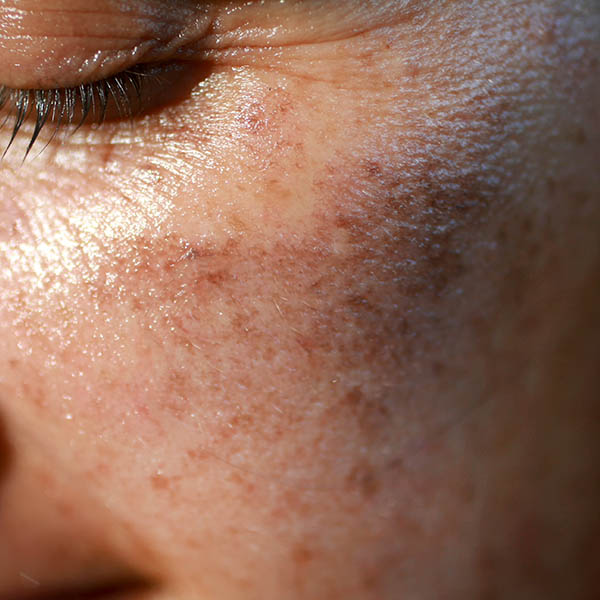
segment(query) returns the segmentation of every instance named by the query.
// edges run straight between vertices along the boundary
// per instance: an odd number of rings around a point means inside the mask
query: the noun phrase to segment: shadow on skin
[[[4,422],[0,414],[0,486],[10,470],[11,465],[13,461],[13,449],[10,443]]]

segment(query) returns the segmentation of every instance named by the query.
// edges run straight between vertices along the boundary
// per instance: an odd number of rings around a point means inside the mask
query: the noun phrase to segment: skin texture
[[[600,348],[599,8],[594,1],[298,2],[214,3],[213,26],[186,57],[185,85],[161,107],[128,123],[114,121],[54,138],[42,154],[21,163],[32,124],[26,124],[0,168],[0,599],[75,589],[134,587],[130,598],[189,600],[354,599],[592,599],[597,590],[600,484],[600,385],[597,364]],[[151,590],[137,591],[138,581],[154,584]]]

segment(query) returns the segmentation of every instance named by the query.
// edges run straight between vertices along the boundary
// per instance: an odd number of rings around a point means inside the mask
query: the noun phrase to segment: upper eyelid
[[[152,62],[168,60],[182,48],[202,37],[212,24],[214,8],[205,3],[180,2],[181,10],[166,10],[173,3],[162,0],[158,3],[147,0],[128,0],[125,11],[115,0],[95,0],[103,6],[103,10],[87,10],[84,5],[90,0],[69,0],[72,8],[28,10],[28,0],[13,0],[13,7],[0,6],[0,63],[3,67],[0,77],[0,84],[11,88],[22,89],[38,88],[42,89],[65,88],[109,77],[141,62]]]

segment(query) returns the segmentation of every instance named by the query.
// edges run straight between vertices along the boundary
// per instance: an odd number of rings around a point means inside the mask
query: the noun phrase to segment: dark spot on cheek
[[[381,483],[379,477],[372,466],[366,463],[354,466],[346,478],[346,487],[349,492],[358,490],[362,497],[366,500],[372,499],[379,491],[381,487]]]
[[[435,361],[432,365],[432,371],[434,378],[438,378],[444,375],[447,369],[445,364],[441,362],[437,361]]]
[[[145,322],[156,325],[159,321],[175,331],[184,332],[184,324],[189,318],[189,313],[201,303],[209,302],[231,279],[231,268],[237,254],[237,242],[231,238],[220,244],[203,244],[172,236],[159,240],[140,239],[124,254],[113,259],[88,286],[91,297],[98,305],[100,310],[112,311],[116,302],[122,308],[128,306],[143,328]],[[173,385],[179,390],[178,376],[173,372]],[[195,299],[194,303],[188,302],[191,297]]]
[[[252,428],[255,423],[255,416],[251,412],[243,411],[240,408],[231,418],[229,422],[232,428],[241,428],[245,429]]]
[[[377,274],[381,280],[395,281],[397,294],[405,298],[440,297],[464,272],[464,245],[461,233],[484,215],[494,194],[493,184],[476,168],[459,170],[456,166],[427,162],[417,162],[417,166],[403,169],[385,157],[365,159],[356,164],[333,165],[316,185],[318,192],[325,201],[322,214],[325,222],[346,233],[349,242],[348,263],[352,262],[356,277],[363,271],[365,281]]]
[[[310,562],[314,560],[315,555],[313,551],[307,546],[303,544],[296,544],[292,549],[292,559],[294,563],[298,566],[303,566]]]
[[[421,76],[423,69],[422,65],[420,63],[413,60],[406,63],[404,69],[405,75],[409,78],[415,80]]]
[[[169,478],[163,475],[159,474],[155,474],[150,477],[151,484],[154,490],[161,491],[169,490],[171,487],[171,482]]]
[[[75,517],[77,511],[76,506],[72,503],[64,500],[60,501],[59,499],[56,504],[57,511],[59,512],[62,518],[66,520],[71,519]]]
[[[520,225],[521,232],[524,236],[528,236],[532,233],[533,229],[533,223],[531,218],[527,217],[524,217]]]
[[[331,406],[323,415],[323,427],[333,420],[344,422],[346,427],[351,425],[357,429],[365,440],[374,440],[377,436],[390,422],[392,417],[391,413],[394,402],[393,397],[375,392],[365,393],[361,387],[356,386],[347,391],[338,402],[332,402]]]
[[[177,490],[177,483],[181,480],[181,476],[168,476],[160,472],[158,472],[150,477],[150,482],[153,489],[158,492],[168,492],[176,496]]]
[[[196,448],[187,449],[186,454],[190,461],[194,464],[200,463],[210,459],[213,456],[206,448],[200,447]]]
[[[48,396],[44,386],[36,379],[32,379],[29,381],[21,381],[20,386],[19,387],[23,397],[28,399],[28,401],[32,402],[39,408],[44,408],[48,403]]]
[[[573,136],[573,141],[576,145],[581,146],[585,145],[588,141],[586,133],[584,129],[582,128],[578,128],[574,131]]]
[[[229,481],[230,481],[239,489],[245,494],[250,495],[254,493],[256,489],[256,485],[240,474],[239,472],[233,471],[229,477]]]

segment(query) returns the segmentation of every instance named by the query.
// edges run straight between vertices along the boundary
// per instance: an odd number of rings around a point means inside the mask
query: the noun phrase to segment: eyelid
[[[210,74],[210,67],[205,64],[190,63],[185,61],[174,61],[155,65],[144,65],[115,75],[100,81],[75,87],[50,90],[32,90],[11,89],[0,86],[0,162],[22,130],[26,141],[23,151],[25,159],[40,136],[45,140],[40,143],[43,150],[63,128],[73,133],[81,127],[96,129],[107,121],[117,125],[124,121],[131,127],[137,120],[169,106],[176,105],[188,98],[192,90]],[[49,132],[41,136],[43,130]]]
[[[47,0],[43,8],[39,8],[40,0],[9,0],[0,4],[0,63],[2,67],[0,84],[15,89],[48,89],[72,87],[106,78],[144,62],[157,62],[169,60],[185,47],[196,42],[211,28],[215,3],[197,3],[184,0],[94,0]]]

